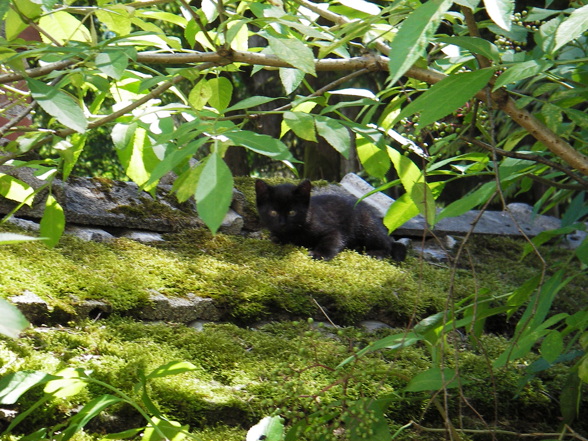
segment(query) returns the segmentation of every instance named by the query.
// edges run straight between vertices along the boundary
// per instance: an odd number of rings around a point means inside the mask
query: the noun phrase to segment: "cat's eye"
[[[288,213],[289,217],[290,215],[291,217],[296,215],[296,211],[294,210],[290,210]]]
[[[277,212],[276,210],[272,210],[269,212],[270,216],[275,217],[279,214]]]

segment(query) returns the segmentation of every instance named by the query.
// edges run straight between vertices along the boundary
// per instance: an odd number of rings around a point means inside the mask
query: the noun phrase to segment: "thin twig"
[[[218,46],[210,36],[201,20],[196,11],[193,10],[193,9],[186,0],[179,0],[181,4],[185,7],[201,30],[207,40],[215,50],[218,50]]]
[[[339,328],[330,318],[326,312],[322,307],[316,300],[314,297],[311,297],[313,301],[320,310],[325,317],[332,326],[336,328]]]
[[[469,137],[462,137],[463,140],[469,143],[473,144],[491,152],[494,152],[501,156],[537,162],[551,167],[562,172],[578,182],[579,182],[583,189],[588,189],[588,181],[568,168],[562,165],[538,155],[527,154],[509,151],[498,148],[479,140]]]
[[[4,124],[0,129],[0,138],[4,137],[5,134],[15,125],[22,120],[38,105],[36,101],[33,101],[26,106],[11,119]]]
[[[554,438],[562,436],[562,435],[583,441],[587,441],[585,438],[573,431],[569,433],[545,433],[541,432],[531,433],[522,433],[492,428],[491,430],[471,429],[454,429],[458,432],[466,434],[485,434],[494,433],[502,435],[507,435],[522,438],[542,437],[549,438]],[[431,428],[423,426],[413,421],[412,420],[412,425],[417,429],[433,433],[442,433],[446,432],[446,428]]]

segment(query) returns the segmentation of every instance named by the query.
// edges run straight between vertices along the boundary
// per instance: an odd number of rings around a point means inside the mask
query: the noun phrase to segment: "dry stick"
[[[322,307],[316,300],[314,297],[311,297],[313,301],[320,310],[325,317],[333,327],[338,328],[339,328],[330,318],[326,312]]]

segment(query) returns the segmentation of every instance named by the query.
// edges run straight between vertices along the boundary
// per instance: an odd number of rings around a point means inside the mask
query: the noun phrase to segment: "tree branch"
[[[571,189],[588,189],[588,181],[568,168],[562,165],[538,155],[527,154],[516,152],[508,151],[495,147],[477,139],[468,137],[462,137],[463,140],[467,142],[483,148],[488,151],[493,152],[501,156],[532,161],[546,165],[560,171],[576,181],[580,184],[580,188],[576,186],[573,188],[567,187]],[[551,184],[555,185],[555,183],[548,181]]]
[[[508,115],[518,124],[525,129],[555,155],[584,175],[588,177],[588,157],[575,149],[568,143],[535,118],[532,114],[523,109],[518,109],[514,101],[504,89],[492,93],[482,90],[476,94],[476,98],[486,103],[489,96],[492,105],[503,111]],[[243,63],[253,65],[260,65],[272,68],[287,67],[295,67],[275,56],[258,53],[221,50],[213,53],[189,52],[175,54],[141,53],[137,55],[137,62],[165,65],[170,64],[211,63],[211,67],[215,65],[226,65],[232,63]],[[338,71],[368,69],[373,70],[383,70],[388,69],[388,59],[384,57],[371,55],[346,59],[327,59],[315,60],[315,67],[317,71]],[[39,68],[27,70],[25,75],[17,74],[0,75],[0,84],[19,80],[28,77],[33,77],[43,75],[58,69],[64,69],[77,63],[80,59],[72,59]],[[434,84],[447,77],[445,74],[426,69],[412,67],[404,75],[429,83]],[[315,4],[306,0],[295,0],[298,4],[307,8],[336,24],[344,24],[348,22],[344,17],[327,10],[323,10]],[[391,48],[380,39],[375,42],[377,48],[382,54],[389,56]]]
[[[526,130],[554,154],[584,175],[588,176],[588,157],[575,149],[569,144],[534,117],[527,110],[517,108],[515,103],[505,90],[499,90],[490,94],[491,103],[507,114],[518,124]],[[444,79],[446,75],[429,70],[412,67],[404,75],[432,84]],[[299,4],[311,10],[327,20],[337,24],[348,23],[346,19],[330,11],[323,10],[315,4],[306,0],[294,0]],[[376,45],[379,51],[389,57],[391,48],[381,40],[377,40]],[[487,103],[487,92],[482,89],[475,98]]]

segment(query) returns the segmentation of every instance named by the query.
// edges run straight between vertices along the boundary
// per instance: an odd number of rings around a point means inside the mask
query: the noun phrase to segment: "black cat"
[[[357,203],[357,199],[350,196],[327,194],[311,196],[311,183],[307,179],[298,185],[288,184],[272,186],[261,180],[256,180],[257,208],[262,224],[269,229],[273,241],[282,244],[288,243],[309,248],[312,258],[330,260],[345,248],[364,251],[369,255],[378,258],[391,257],[398,261],[403,261],[406,256],[406,246],[392,239],[378,216],[366,202]]]

